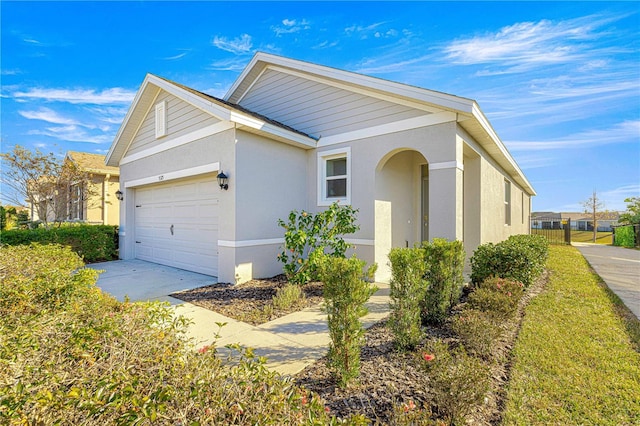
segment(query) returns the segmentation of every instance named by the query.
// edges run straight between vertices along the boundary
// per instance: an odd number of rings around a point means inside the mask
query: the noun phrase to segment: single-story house
[[[469,256],[480,243],[501,241],[511,235],[528,233],[531,198],[536,193],[474,100],[264,53],[256,53],[222,100],[149,73],[140,87],[106,157],[106,165],[120,167],[120,188],[125,198],[121,204],[120,255],[123,259],[137,258],[216,276],[220,282],[238,283],[283,272],[276,257],[282,249],[284,230],[276,225],[279,218],[286,218],[291,210],[319,211],[337,200],[358,209],[359,232],[349,237],[359,258],[379,264],[376,280],[389,280],[388,254],[391,247],[404,247],[437,237],[463,241]],[[227,187],[220,187],[215,179],[222,171],[228,178]]]
[[[531,216],[531,225],[532,229],[564,229],[565,224],[570,224],[571,229],[581,231],[593,231],[593,218],[588,213],[572,212],[533,212]],[[613,227],[617,226],[620,212],[599,212],[597,218],[597,231],[602,232],[612,232]]]

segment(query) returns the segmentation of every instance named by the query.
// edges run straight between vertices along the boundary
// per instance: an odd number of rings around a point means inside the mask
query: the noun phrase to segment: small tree
[[[620,224],[640,224],[640,197],[631,197],[624,200],[627,204],[627,208],[626,212],[620,215],[619,220]]]
[[[359,319],[369,312],[364,305],[378,288],[369,283],[376,269],[375,263],[365,271],[366,262],[353,257],[349,259],[336,257],[322,256],[319,263],[319,274],[324,285],[323,292],[328,325],[331,342],[328,354],[329,363],[340,386],[344,387],[353,379],[359,376],[361,346],[364,341],[364,329]]]
[[[44,154],[38,150],[32,152],[17,144],[11,152],[0,154],[3,164],[1,181],[13,191],[5,196],[13,203],[20,206],[32,206],[40,219],[47,227],[50,222],[58,223],[68,218],[69,204],[73,196],[83,200],[88,200],[91,194],[90,175],[82,170],[70,161],[61,161],[52,153]]]
[[[355,224],[357,210],[349,206],[340,206],[336,201],[327,210],[315,214],[304,211],[300,212],[294,210],[289,214],[288,221],[278,220],[278,225],[285,229],[285,240],[284,249],[278,256],[278,260],[284,264],[283,268],[288,280],[295,283],[304,284],[317,278],[317,268],[320,258],[325,254],[332,257],[345,257],[346,250],[352,246],[344,241],[343,236],[357,231],[360,227]]]
[[[590,215],[592,220],[593,226],[593,242],[595,243],[597,240],[597,235],[598,219],[602,216],[604,207],[604,203],[599,199],[595,190],[594,189],[592,196],[582,203],[585,210],[585,213]]]

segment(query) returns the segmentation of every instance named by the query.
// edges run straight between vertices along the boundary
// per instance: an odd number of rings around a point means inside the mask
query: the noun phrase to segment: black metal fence
[[[550,244],[571,244],[571,219],[563,219],[552,217],[536,217],[531,219],[530,223],[531,229],[531,234],[543,235],[548,240]]]

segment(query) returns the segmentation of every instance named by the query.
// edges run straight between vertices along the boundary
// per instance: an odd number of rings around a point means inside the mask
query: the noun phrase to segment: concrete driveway
[[[171,267],[139,260],[118,260],[114,261],[86,265],[91,268],[105,271],[98,277],[97,286],[107,293],[111,294],[120,301],[124,301],[125,296],[129,297],[130,301],[169,301],[173,306],[184,302],[167,295],[178,291],[196,288],[217,283],[217,277],[200,274]]]
[[[640,251],[621,247],[584,243],[573,243],[587,260],[593,268],[606,283],[610,289],[618,295],[629,309],[640,319]]]

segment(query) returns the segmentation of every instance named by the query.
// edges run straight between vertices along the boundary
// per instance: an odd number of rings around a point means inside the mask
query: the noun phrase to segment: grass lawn
[[[547,425],[551,424],[574,425],[640,425],[640,354],[636,349],[640,344],[639,333],[631,334],[626,330],[638,330],[638,319],[619,316],[620,302],[606,287],[575,248],[568,246],[551,246],[548,266],[550,277],[545,291],[530,302],[515,348],[511,380],[507,388],[506,408],[503,418],[504,425]]]
[[[571,231],[571,238],[573,242],[593,242],[593,231]],[[612,232],[597,232],[596,241],[597,245],[598,244],[612,245]]]

